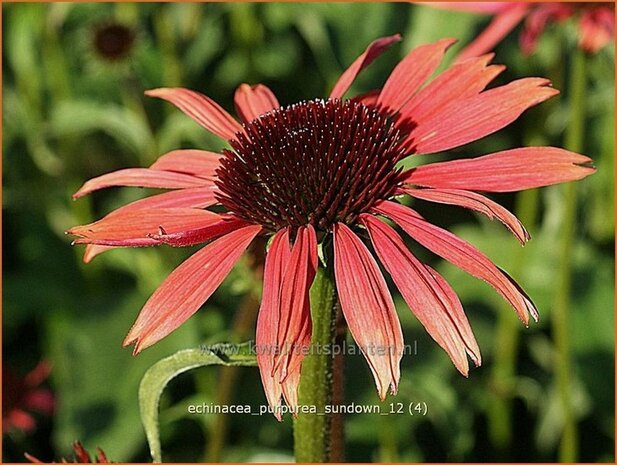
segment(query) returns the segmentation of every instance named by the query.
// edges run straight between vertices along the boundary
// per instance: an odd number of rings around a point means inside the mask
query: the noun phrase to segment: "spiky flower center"
[[[289,226],[293,228],[311,223],[318,230],[327,231],[334,222],[354,223],[358,215],[369,210],[377,202],[393,195],[398,184],[398,170],[395,165],[405,154],[400,146],[401,134],[386,114],[357,102],[333,100],[311,100],[272,111],[244,125],[245,134],[239,134],[231,144],[233,150],[225,150],[221,165],[217,172],[220,202],[231,212],[240,218],[260,224],[273,231]]]

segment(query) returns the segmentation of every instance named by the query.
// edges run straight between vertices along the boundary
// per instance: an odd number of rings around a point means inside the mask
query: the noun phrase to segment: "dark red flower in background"
[[[70,461],[64,458],[62,459],[62,463],[112,463],[108,459],[104,451],[97,447],[97,453],[94,460],[88,452],[78,440],[73,443],[74,458]],[[25,452],[25,456],[31,463],[43,463],[42,461],[35,457]]]
[[[3,365],[3,400],[2,404],[3,418],[3,432],[6,433],[17,429],[28,434],[36,429],[36,420],[32,413],[36,412],[44,415],[52,415],[54,408],[54,396],[50,390],[40,386],[49,376],[51,366],[48,362],[42,361],[24,377],[17,374],[7,367]]]
[[[358,73],[401,37],[397,35],[376,40],[341,76],[327,100],[317,99],[282,107],[272,92],[264,86],[240,85],[234,98],[240,123],[210,98],[188,89],[155,89],[146,94],[168,100],[209,131],[230,142],[222,154],[198,150],[177,150],[161,156],[151,167],[125,169],[90,180],[75,194],[76,198],[109,186],[135,186],[174,189],[127,205],[96,222],[70,229],[77,242],[87,244],[86,261],[110,247],[167,245],[182,246],[208,243],[171,273],[145,305],[125,340],[125,345],[135,343],[135,354],[158,341],[191,317],[214,292],[254,238],[262,234],[272,238],[265,262],[263,295],[256,332],[257,357],[268,402],[276,408],[283,397],[289,405],[296,405],[303,350],[310,345],[311,332],[308,293],[318,265],[318,243],[332,244],[337,293],[349,330],[370,364],[381,399],[397,388],[403,345],[403,335],[393,301],[376,259],[381,261],[419,321],[448,354],[460,372],[468,375],[468,355],[477,366],[481,361],[480,352],[460,302],[453,289],[435,270],[419,261],[406,246],[400,234],[382,219],[390,219],[415,241],[494,287],[513,307],[524,324],[538,315],[531,301],[508,276],[472,245],[423,219],[415,210],[398,202],[401,197],[462,206],[501,220],[523,245],[530,237],[513,214],[478,192],[510,192],[584,178],[594,172],[588,157],[553,147],[530,147],[513,149],[469,159],[426,164],[402,171],[398,163],[406,157],[445,151],[484,137],[512,123],[527,109],[559,93],[543,78],[526,78],[487,90],[487,86],[505,67],[491,64],[492,55],[464,60],[429,80],[454,40],[446,39],[414,49],[396,66],[381,90],[347,100],[343,98]],[[363,234],[367,232],[377,257],[366,247]],[[206,209],[217,205],[219,214]]]
[[[505,38],[522,20],[523,28],[519,38],[521,48],[524,53],[529,54],[533,52],[541,35],[547,26],[573,18],[578,22],[578,40],[580,48],[590,53],[595,53],[613,42],[615,33],[615,15],[614,2],[448,2],[428,2],[428,4],[446,9],[465,11],[494,15],[493,19],[486,29],[459,53],[459,60],[481,55],[493,50],[495,46]]]

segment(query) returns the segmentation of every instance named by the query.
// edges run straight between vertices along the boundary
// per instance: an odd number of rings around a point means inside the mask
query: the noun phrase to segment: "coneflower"
[[[614,2],[452,2],[429,2],[429,4],[447,9],[467,11],[483,14],[491,14],[495,16],[490,24],[467,46],[459,53],[459,60],[483,54],[490,51],[508,35],[519,23],[523,22],[523,27],[519,39],[520,47],[524,53],[529,54],[535,50],[538,41],[547,26],[573,18],[577,21],[578,31],[578,43],[580,48],[589,53],[596,53],[613,42],[615,34],[615,15]]]
[[[129,27],[120,23],[110,22],[96,26],[92,40],[93,48],[99,58],[109,62],[115,62],[123,59],[129,55],[133,47],[135,40],[135,31]]]
[[[376,259],[382,263],[417,318],[465,376],[469,372],[468,355],[477,366],[482,362],[480,352],[461,304],[453,289],[435,270],[419,261],[406,246],[399,232],[383,220],[390,219],[416,242],[494,287],[513,308],[525,325],[538,314],[532,302],[514,281],[472,245],[428,221],[397,200],[407,196],[428,201],[461,206],[501,220],[523,245],[530,237],[512,213],[478,192],[510,192],[580,179],[594,172],[588,157],[554,147],[530,147],[507,150],[470,159],[433,163],[402,171],[397,163],[406,157],[445,151],[487,136],[516,120],[523,111],[559,93],[543,78],[526,78],[486,90],[487,86],[505,67],[490,64],[492,54],[456,63],[426,84],[454,40],[447,39],[413,49],[395,68],[381,90],[350,99],[343,98],[358,73],[401,37],[397,35],[376,40],[342,75],[327,99],[314,99],[282,107],[268,87],[241,84],[234,97],[240,123],[211,99],[192,90],[164,88],[146,92],[172,103],[205,128],[229,142],[230,148],[221,154],[198,150],[177,150],[161,156],[151,167],[121,170],[90,180],[75,194],[76,198],[110,186],[135,186],[174,189],[169,192],[130,203],[94,223],[72,228],[69,233],[79,237],[75,242],[87,244],[86,261],[110,247],[208,244],[173,271],[147,302],[123,343],[135,345],[135,354],[163,338],[194,314],[218,287],[252,241],[260,234],[270,238],[265,264],[263,294],[256,331],[257,358],[268,402],[276,408],[284,397],[289,406],[295,406],[303,356],[310,343],[312,325],[308,293],[319,267],[332,268],[338,297],[348,328],[370,365],[380,398],[397,389],[404,340],[391,295]],[[376,253],[375,258],[365,243],[366,232]],[[318,246],[332,253],[319,260]],[[219,213],[206,209],[216,205]]]

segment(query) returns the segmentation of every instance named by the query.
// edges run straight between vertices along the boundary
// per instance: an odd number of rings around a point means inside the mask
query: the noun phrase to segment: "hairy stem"
[[[332,399],[333,375],[333,358],[325,348],[332,348],[335,339],[336,327],[336,307],[335,286],[330,270],[319,267],[310,292],[312,327],[311,352],[303,359],[301,380],[299,390],[299,404],[305,406],[315,406],[319,415],[311,413],[299,413],[294,422],[294,445],[296,462],[326,462],[330,460],[330,436],[331,416],[322,414]]]

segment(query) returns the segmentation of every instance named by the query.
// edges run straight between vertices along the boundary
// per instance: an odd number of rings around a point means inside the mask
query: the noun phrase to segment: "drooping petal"
[[[155,209],[129,211],[111,214],[96,222],[71,228],[66,233],[79,237],[74,243],[87,243],[110,246],[126,246],[155,245],[160,242],[150,237],[164,231],[165,234],[172,234],[201,228],[215,224],[223,219],[217,214],[206,210],[189,208],[159,208]]]
[[[433,43],[420,46],[412,50],[394,69],[385,83],[378,99],[378,104],[384,109],[392,113],[396,112],[417,92],[420,87],[432,74],[440,64],[447,49],[456,42],[456,39],[443,39]]]
[[[340,304],[351,334],[367,359],[375,380],[380,398],[385,399],[388,387],[391,387],[392,392],[396,392],[400,374],[399,366],[403,350],[403,337],[392,299],[377,264],[364,244],[348,227],[341,223],[334,225],[334,263],[335,277]]]
[[[464,342],[466,351],[474,363],[476,367],[480,366],[482,362],[481,357],[480,350],[474,336],[470,325],[458,296],[454,290],[440,274],[430,266],[425,264],[424,266],[433,277],[437,285],[435,289],[437,293],[442,295],[445,299],[446,305],[451,309],[450,316],[454,324],[460,333],[461,337]]]
[[[216,176],[216,170],[219,166],[219,160],[222,156],[221,154],[202,150],[189,149],[185,150],[175,150],[167,153],[158,158],[155,163],[150,166],[150,169],[177,172],[191,175],[211,180],[214,180]]]
[[[496,218],[504,224],[517,238],[523,246],[530,238],[529,234],[525,228],[515,215],[502,206],[486,197],[476,193],[464,190],[454,189],[421,189],[405,188],[404,192],[416,198],[428,201],[451,205],[455,205],[470,209],[484,214],[491,219]]]
[[[298,391],[300,380],[300,365],[298,367],[289,372],[285,380],[281,384],[283,396],[287,405],[291,407],[293,416],[297,418],[298,395]]]
[[[286,349],[279,355],[275,363],[274,374],[283,382],[286,378],[288,373],[299,369],[303,358],[302,351],[309,346],[311,334],[311,322],[309,296],[309,290],[315,276],[317,263],[317,244],[315,231],[310,224],[308,226],[299,228],[297,232],[297,236],[288,259],[284,264],[284,269],[279,302],[279,319],[277,335],[278,346]]]
[[[199,124],[206,129],[224,139],[229,140],[233,139],[236,133],[243,131],[239,123],[226,111],[219,105],[207,96],[197,92],[182,88],[160,88],[151,90],[145,92],[146,95],[163,99],[173,104]]]
[[[587,166],[593,161],[586,156],[555,147],[527,147],[503,151],[471,159],[462,159],[423,165],[403,173],[403,179],[406,183],[426,187],[460,189],[489,192],[511,192],[581,179],[595,172],[595,168]]]
[[[457,99],[463,99],[477,94],[484,90],[489,83],[504,70],[506,66],[496,65],[488,65],[494,54],[488,54],[477,58],[473,58],[454,65],[441,73],[426,86],[416,93],[401,110],[400,114],[402,118],[419,121],[427,119],[436,113],[442,111],[444,106]]]
[[[380,55],[385,51],[393,44],[401,40],[400,33],[392,36],[380,38],[372,42],[366,49],[339,78],[331,92],[329,98],[333,99],[342,97],[349,88],[356,77],[363,69],[369,65]]]
[[[457,236],[426,221],[416,211],[397,203],[389,201],[385,201],[375,206],[375,212],[385,215],[394,221],[408,234],[415,240],[431,251],[454,264],[470,274],[489,283],[513,307],[524,324],[528,326],[529,314],[537,321],[538,313],[533,303],[519,286],[515,284],[509,276],[503,272],[487,257],[481,252],[470,244]]]
[[[502,11],[498,12],[489,25],[468,45],[458,54],[457,62],[471,57],[479,56],[485,53],[492,51],[498,43],[502,41],[522,20],[528,12],[529,4],[518,3],[510,3],[508,8],[503,9]]]
[[[275,95],[267,86],[260,84],[253,86],[246,84],[241,84],[237,89],[234,96],[234,100],[236,111],[244,122],[249,122],[257,118],[263,114],[280,107],[280,105]]]
[[[73,199],[79,198],[97,190],[110,187],[121,186],[144,187],[170,189],[180,189],[198,187],[202,187],[208,185],[212,185],[212,182],[207,180],[186,174],[173,172],[156,170],[145,168],[129,168],[112,172],[89,180],[73,195]]]
[[[520,46],[524,54],[531,54],[535,49],[540,36],[549,22],[554,22],[561,21],[573,14],[573,9],[565,2],[544,2],[539,4],[529,12],[525,21],[523,29],[519,37]]]
[[[152,196],[132,202],[109,213],[107,216],[133,211],[162,208],[205,208],[217,203],[214,193],[216,192],[216,186],[211,187],[191,188],[172,191]],[[117,247],[88,244],[85,249],[83,259],[84,263],[88,263],[94,259],[99,254]]]
[[[615,24],[614,11],[607,5],[588,9],[582,13],[579,22],[579,46],[584,50],[590,53],[596,53],[610,43],[613,39],[615,35]]]
[[[379,259],[390,274],[405,300],[414,314],[433,338],[448,354],[459,371],[467,377],[468,371],[467,353],[479,367],[481,359],[479,349],[474,336],[459,299],[447,283],[436,272],[420,262],[406,246],[398,234],[389,226],[371,215],[363,214],[361,220],[368,230]]]
[[[417,125],[407,138],[407,145],[418,153],[432,153],[450,149],[477,140],[501,129],[514,121],[527,109],[559,93],[558,91],[548,86],[551,81],[541,78],[524,78],[512,82],[506,85],[490,89],[479,94],[464,99],[456,100],[426,119],[418,120],[417,117],[413,120]]]
[[[84,251],[83,258],[83,262],[86,264],[90,263],[94,258],[104,252],[118,248],[114,246],[103,246],[92,244],[87,244]]]
[[[281,403],[282,388],[280,382],[273,374],[275,357],[279,351],[277,337],[279,318],[280,296],[283,278],[284,264],[288,262],[291,252],[289,244],[289,233],[286,227],[275,234],[265,260],[262,300],[258,316],[256,330],[256,356],[265,393],[269,404],[274,411],[277,419],[282,420],[280,412],[278,408]]]
[[[186,260],[167,277],[146,303],[122,345],[127,346],[135,342],[134,354],[159,341],[178,327],[197,311],[219,286],[250,243],[260,231],[262,227],[254,225],[234,231],[209,244]]]

